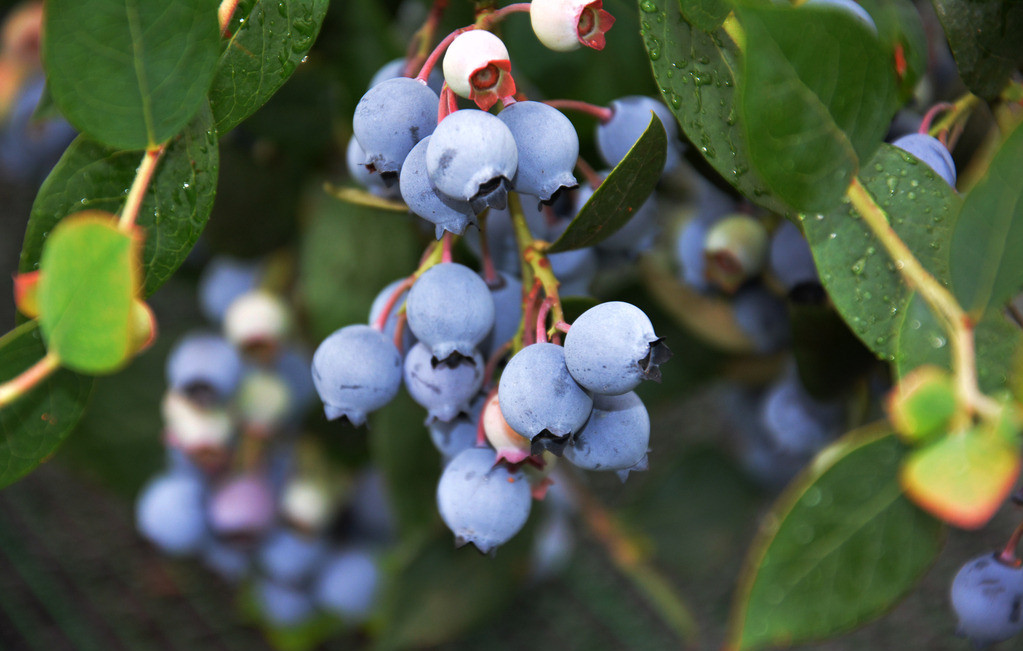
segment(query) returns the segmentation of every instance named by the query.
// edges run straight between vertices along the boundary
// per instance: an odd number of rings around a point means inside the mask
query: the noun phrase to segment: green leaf
[[[665,129],[655,114],[651,111],[651,118],[647,128],[621,161],[611,171],[558,239],[548,250],[553,253],[592,246],[608,238],[625,225],[650,196],[661,176],[667,151],[667,141]]]
[[[952,51],[962,80],[971,91],[987,99],[995,99],[1009,80],[1010,76],[1023,64],[1023,41],[1018,37],[1023,31],[1023,4],[1011,1],[989,0],[932,0]]]
[[[824,214],[801,216],[803,228],[811,247],[821,279],[832,301],[849,326],[872,351],[888,361],[893,361],[898,347],[896,340],[912,295],[885,249],[849,204]],[[861,183],[890,217],[893,228],[925,268],[938,278],[948,278],[948,251],[956,214],[962,200],[933,170],[897,148],[884,144],[860,173]]]
[[[147,230],[142,256],[145,278],[144,295],[149,296],[168,279],[185,259],[203,230],[211,212],[216,192],[219,161],[218,147],[209,109],[204,108],[183,133],[170,143],[158,166],[140,209],[137,224]],[[120,210],[143,156],[143,151],[117,151],[81,135],[69,147],[43,184],[32,207],[18,268],[25,273],[37,269],[42,249],[48,235],[62,218],[75,211],[89,209],[116,212]]]
[[[679,5],[686,20],[697,28],[707,32],[712,32],[718,28],[731,11],[731,5],[724,0],[679,0]],[[641,8],[646,9],[641,3]]]
[[[897,477],[902,451],[899,442],[884,429],[873,427],[850,434],[824,451],[781,497],[759,531],[751,550],[733,609],[729,648],[749,649],[805,643],[851,629],[887,611],[911,589],[941,549],[942,525],[904,498]]]
[[[951,281],[954,292],[964,309],[976,319],[990,308],[1000,307],[1023,288],[1023,207],[1023,131],[1023,127],[1017,126],[1003,143],[991,162],[986,172],[965,198],[952,236],[950,258]]]
[[[678,0],[645,0],[640,3],[641,34],[651,63],[654,76],[664,100],[677,119],[683,132],[713,168],[749,199],[779,214],[789,213],[792,209],[771,194],[759,173],[751,168],[745,132],[737,120],[736,85],[741,70],[739,49],[723,28],[708,34],[687,22],[680,10]]]
[[[221,45],[216,0],[176,0],[172,3],[149,0],[48,0],[45,15],[43,53],[50,93],[63,114],[80,131],[108,145],[120,149],[139,149],[162,143],[178,133],[203,105],[215,68]]]
[[[304,58],[315,41],[328,7],[328,0],[243,0],[237,7],[228,26],[229,37],[218,62],[209,95],[219,133],[226,133],[260,107],[284,84]]]
[[[906,65],[905,73],[900,78],[896,72],[900,102],[909,101],[913,96],[917,83],[927,72],[929,63],[928,40],[919,11],[911,0],[858,0],[862,7],[870,13],[875,22],[881,42],[886,51],[887,58],[894,66],[897,59],[897,51],[901,53]]]
[[[398,558],[382,597],[377,646],[384,649],[429,647],[451,640],[471,626],[499,612],[511,602],[532,538],[528,530],[521,532],[507,544],[501,547],[493,558],[483,556],[470,547],[453,549],[451,532],[445,529],[440,534],[417,544],[414,539],[406,547],[404,558]]]
[[[119,230],[112,215],[96,211],[79,213],[62,222],[51,235],[42,253],[38,291],[39,321],[48,350],[58,355],[63,366],[81,372],[96,374],[117,370],[128,360],[131,353],[131,316],[133,300],[139,291],[136,265],[137,243],[132,236]]]
[[[0,487],[4,487],[24,476],[52,454],[68,435],[82,416],[93,384],[92,380],[61,368],[10,405],[0,410]],[[12,379],[41,359],[47,353],[37,323],[33,321],[23,324],[0,338],[0,383]]]
[[[1023,333],[1018,325],[1011,321],[999,310],[991,310],[975,326],[974,333],[978,380],[981,390],[990,394],[1010,389],[1012,381],[1018,370],[1014,362],[1023,346]],[[951,353],[946,331],[934,317],[923,299],[916,295],[910,302],[898,324],[895,355],[897,373],[901,378],[917,367],[927,364],[932,364],[951,370],[952,366]]]
[[[1012,489],[1019,474],[1021,461],[1018,444],[1011,445],[981,425],[967,431],[953,433],[930,445],[912,452],[903,466],[900,478],[907,495],[934,515],[958,527],[976,529],[986,524],[1005,501]]]
[[[772,192],[800,211],[817,212],[832,208],[841,199],[861,161],[869,158],[880,145],[896,108],[896,91],[892,66],[876,36],[864,23],[847,12],[814,5],[795,7],[766,7],[736,9],[746,35],[746,53],[739,85],[739,120],[745,130],[751,164],[761,175]]]
[[[301,244],[299,287],[307,313],[313,338],[318,341],[344,325],[366,321],[373,299],[390,282],[408,275],[416,266],[421,250],[408,216],[336,200],[318,191]]]

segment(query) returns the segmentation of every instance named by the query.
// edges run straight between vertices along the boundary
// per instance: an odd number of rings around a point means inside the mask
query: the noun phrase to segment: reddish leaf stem
[[[218,21],[220,28],[222,37],[228,36],[228,29],[230,21],[239,4],[239,0],[222,0],[218,8]]]
[[[1017,557],[1016,552],[1021,539],[1023,539],[1023,521],[1016,528],[1003,549],[1000,553],[998,559],[1006,563],[1015,566],[1019,565],[1019,560]]]
[[[562,99],[557,99],[553,100],[545,100],[544,103],[559,110],[565,110],[583,113],[597,118],[602,123],[607,123],[613,117],[613,111],[609,108],[578,100]]]
[[[12,379],[0,384],[0,409],[8,406],[47,378],[60,367],[60,361],[56,353],[50,351],[40,360]]]
[[[547,330],[546,325],[547,317],[553,305],[554,299],[548,296],[543,301],[540,306],[537,316],[536,323],[536,342],[548,342]]]
[[[120,216],[118,227],[123,231],[129,231],[134,227],[146,192],[150,184],[158,164],[165,150],[165,145],[158,145],[147,149],[137,171]]]
[[[372,326],[378,331],[383,332],[385,328],[389,316],[400,299],[401,295],[410,288],[415,282],[416,276],[412,275],[402,281],[391,294],[384,306],[376,321]]]

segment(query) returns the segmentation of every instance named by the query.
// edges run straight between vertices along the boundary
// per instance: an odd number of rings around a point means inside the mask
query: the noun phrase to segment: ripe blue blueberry
[[[599,269],[599,259],[596,250],[591,247],[549,254],[548,258],[550,262],[552,271],[560,283],[560,293],[564,296],[584,296],[589,295],[589,289]]]
[[[318,575],[313,589],[315,601],[320,608],[341,617],[350,622],[362,622],[368,617],[377,601],[381,576],[376,560],[367,550],[353,548],[340,551],[332,555],[325,563]]]
[[[39,121],[33,120],[33,115],[42,97],[45,86],[45,78],[41,75],[26,83],[19,94],[7,121],[0,132],[0,172],[7,177],[34,184],[41,182],[77,134],[73,127],[62,118],[49,118]]]
[[[389,79],[405,76],[405,72],[407,65],[407,60],[403,58],[399,58],[390,61],[379,69],[374,74],[367,86],[371,88]],[[435,67],[430,73],[427,80],[427,85],[439,96],[444,83],[444,77],[440,70]]]
[[[393,179],[389,182],[381,175],[365,167],[366,153],[359,144],[357,139],[353,135],[350,139],[346,149],[346,163],[349,174],[355,181],[367,189],[371,193],[384,198],[395,198],[400,195],[393,183]]]
[[[259,562],[266,575],[277,582],[296,584],[302,581],[313,573],[324,558],[327,550],[324,539],[307,535],[285,528],[279,528],[269,534],[259,548]]]
[[[364,424],[368,413],[388,404],[398,392],[401,382],[401,357],[393,342],[380,332],[367,325],[351,325],[334,332],[320,344],[313,356],[312,371],[313,381],[324,405],[325,414],[329,420],[344,418],[355,427]]]
[[[589,470],[607,470],[628,472],[632,467],[645,466],[644,460],[647,454],[650,434],[650,423],[647,411],[642,400],[632,391],[616,396],[594,395],[592,412],[585,426],[578,432],[564,451],[564,458],[579,467]]]
[[[784,377],[768,389],[760,409],[760,420],[769,439],[776,449],[784,453],[808,459],[823,447],[841,431],[843,412],[841,405],[817,400],[808,394],[795,371],[789,371]]]
[[[186,555],[199,551],[207,534],[205,511],[205,487],[200,478],[191,474],[178,473],[160,475],[152,479],[143,489],[136,503],[136,519],[139,532],[163,551],[173,555]]]
[[[519,279],[503,271],[499,271],[494,281],[488,284],[495,310],[494,325],[492,329],[480,346],[481,352],[488,358],[517,333],[522,316],[522,287]]]
[[[406,279],[402,278],[392,282],[382,289],[374,299],[371,306],[368,321],[370,325],[375,326],[382,312],[397,289]],[[393,306],[385,322],[383,333],[393,343],[398,321],[399,312],[408,295],[408,290],[403,290],[399,296]],[[402,354],[406,354],[415,342],[415,338],[410,329],[406,327],[403,332],[402,341]]]
[[[418,278],[409,293],[406,305],[406,311],[408,326],[419,341],[428,347],[438,362],[447,360],[455,353],[464,357],[472,357],[477,347],[486,337],[494,325],[494,303],[486,283],[471,268],[455,263],[443,263],[431,267]]]
[[[433,132],[436,124],[439,101],[438,95],[425,84],[410,78],[391,78],[369,89],[358,102],[353,118],[353,130],[359,144],[366,153],[365,165],[381,175],[386,183],[391,184],[396,180],[404,159],[418,142]]]
[[[203,545],[201,551],[201,560],[205,566],[226,581],[233,583],[239,582],[248,575],[251,563],[251,555],[244,546],[235,546],[226,541],[210,536]]]
[[[796,225],[784,219],[781,225],[772,233],[769,257],[769,266],[773,274],[781,283],[786,291],[790,291],[798,285],[806,283],[820,283],[811,249],[807,241]]]
[[[643,311],[628,303],[614,301],[600,304],[586,311],[575,320],[565,338],[564,359],[572,378],[587,390],[607,395],[618,395],[632,390],[644,379],[660,380],[659,365],[671,357],[671,351],[655,333],[649,319]]]
[[[402,198],[413,213],[435,225],[435,234],[438,239],[447,231],[460,235],[464,233],[469,224],[476,224],[476,215],[468,202],[454,199],[440,194],[433,185],[427,172],[426,151],[433,136],[429,136],[417,144],[406,158],[401,171],[399,185]]]
[[[949,150],[937,139],[926,134],[915,133],[907,135],[895,140],[892,144],[910,154],[928,166],[951,186],[955,188],[957,175],[955,165]]]
[[[427,170],[431,181],[438,191],[455,200],[468,202],[477,214],[487,207],[505,208],[508,188],[516,172],[518,161],[517,145],[511,132],[505,124],[494,115],[475,109],[464,109],[453,112],[437,125],[426,151]]]
[[[790,341],[791,331],[786,303],[759,284],[751,284],[738,291],[733,300],[733,312],[735,322],[751,341],[757,353],[774,353],[786,347]]]
[[[282,628],[294,628],[309,620],[315,612],[315,608],[311,598],[303,589],[268,579],[260,579],[256,585],[256,597],[262,613],[268,622],[274,626]]]
[[[243,370],[241,357],[233,345],[221,336],[210,333],[191,333],[180,340],[168,356],[166,367],[167,381],[171,389],[183,393],[197,403],[207,405],[228,400],[238,387]]]
[[[956,575],[951,586],[952,606],[958,618],[957,633],[967,637],[979,648],[1008,639],[1023,632],[1023,569],[1009,565],[999,559],[997,553],[988,553],[973,559],[965,564]]]
[[[628,96],[613,101],[610,106],[612,113],[610,120],[597,126],[596,137],[597,148],[604,161],[611,167],[616,166],[625,156],[649,125],[651,118],[651,111],[656,114],[663,126],[667,135],[668,144],[667,155],[663,172],[667,173],[674,169],[682,160],[678,143],[678,125],[670,110],[659,100],[644,96]]]
[[[262,271],[262,264],[223,256],[217,256],[212,259],[203,271],[198,284],[198,294],[200,309],[205,317],[215,323],[220,323],[228,309],[235,299],[257,288]]]
[[[430,437],[433,444],[441,454],[444,466],[463,450],[475,447],[478,435],[478,425],[482,410],[486,400],[486,395],[481,395],[471,402],[468,414],[461,414],[451,421],[447,422],[438,421],[431,423],[428,427]]]
[[[273,364],[274,371],[288,387],[291,397],[292,410],[288,418],[292,421],[300,419],[307,411],[316,396],[316,390],[310,373],[311,363],[311,358],[305,348],[287,347],[280,352]]]
[[[357,481],[349,504],[352,522],[353,535],[368,541],[387,542],[394,538],[397,528],[396,517],[392,510],[386,482],[381,472],[373,469],[362,474]]]
[[[532,498],[529,483],[521,470],[512,471],[504,465],[494,466],[494,451],[488,448],[474,448],[463,451],[448,464],[442,475],[437,488],[437,502],[441,517],[454,534],[457,547],[472,543],[481,553],[487,553],[511,539],[524,526],[530,511]]]
[[[499,401],[502,414],[512,429],[531,440],[534,454],[546,449],[559,455],[569,438],[583,427],[592,409],[592,399],[570,374],[565,364],[565,349],[552,343],[537,343],[526,347],[512,357],[501,376],[499,387]]]
[[[541,102],[523,101],[506,106],[497,116],[508,127],[517,144],[518,162],[512,185],[517,192],[536,196],[543,202],[551,201],[558,192],[578,186],[577,182],[572,173],[577,161],[579,150],[578,136],[570,120],[558,110]]]
[[[469,403],[478,392],[483,382],[484,359],[477,351],[469,357],[461,357],[452,364],[444,363],[434,363],[432,353],[423,343],[418,343],[409,351],[404,363],[404,377],[406,388],[413,399],[419,404],[428,410],[427,425],[436,420],[450,422],[460,413],[469,412]]]

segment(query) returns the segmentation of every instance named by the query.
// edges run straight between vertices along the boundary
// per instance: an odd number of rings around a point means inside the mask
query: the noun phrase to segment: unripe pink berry
[[[615,22],[614,17],[602,8],[602,0],[533,0],[530,7],[531,24],[538,39],[547,47],[556,51],[571,51],[582,45],[601,51],[605,45],[605,34]]]

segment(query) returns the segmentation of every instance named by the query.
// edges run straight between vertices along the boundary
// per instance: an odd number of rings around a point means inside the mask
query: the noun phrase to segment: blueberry
[[[651,111],[655,113],[660,120],[667,135],[668,144],[667,155],[663,172],[670,172],[680,163],[681,157],[678,142],[678,125],[670,110],[659,100],[644,96],[627,96],[611,102],[612,117],[608,122],[598,125],[596,135],[597,148],[604,161],[611,167],[616,166],[625,156],[646,129],[651,119]]]
[[[242,547],[237,546],[211,536],[202,547],[201,554],[201,560],[206,567],[217,574],[226,581],[236,583],[242,580],[249,573],[251,562],[250,554]]]
[[[981,647],[1008,639],[1023,632],[1023,569],[1002,562],[996,553],[988,553],[973,559],[965,564],[956,575],[951,586],[952,606],[958,618],[957,633],[967,637],[977,646]]]
[[[371,306],[368,321],[371,326],[375,326],[382,312],[399,286],[405,281],[405,277],[392,282],[382,289],[374,299]],[[394,336],[397,326],[399,312],[408,295],[408,290],[403,290],[393,305],[384,326],[383,333],[389,340],[394,341]],[[415,338],[410,329],[406,326],[403,331],[402,342],[402,354],[406,354],[415,342]]]
[[[592,412],[585,426],[578,432],[564,451],[564,458],[580,468],[591,470],[606,470],[621,471],[641,465],[647,454],[650,434],[650,423],[647,411],[642,400],[632,391],[616,396],[594,395]]]
[[[389,178],[389,182],[381,175],[365,167],[366,153],[359,144],[354,134],[350,139],[346,149],[346,163],[349,174],[355,181],[367,189],[371,193],[384,198],[397,198],[400,194],[393,184],[393,178]]]
[[[368,617],[376,603],[379,591],[381,576],[376,560],[368,551],[354,548],[337,552],[328,559],[319,573],[314,588],[314,598],[318,606],[324,610],[339,616],[350,622],[362,622]]]
[[[519,279],[503,271],[499,271],[495,280],[488,284],[495,310],[494,325],[492,329],[480,346],[481,351],[488,358],[517,333],[522,316],[522,287]]]
[[[631,258],[652,248],[658,231],[658,212],[656,196],[652,194],[635,212],[626,224],[606,239],[596,244],[597,251],[618,255],[622,255]],[[577,194],[577,206],[580,210],[592,194],[593,190],[588,186]]]
[[[427,172],[426,151],[433,136],[428,136],[416,145],[405,160],[400,176],[400,191],[403,199],[413,213],[435,225],[435,235],[439,239],[445,231],[460,235],[464,233],[469,224],[476,224],[476,215],[468,202],[455,199],[439,194],[433,185]]]
[[[379,69],[373,76],[368,85],[370,88],[379,84],[388,79],[405,76],[405,72],[407,65],[407,61],[403,58],[399,58],[390,61]],[[427,85],[439,96],[444,83],[444,79],[443,75],[439,69],[435,67],[430,73],[427,80]]]
[[[468,357],[460,357],[454,364],[433,362],[433,357],[429,349],[422,343],[418,343],[409,351],[404,363],[404,378],[406,387],[411,397],[419,404],[428,410],[427,425],[437,420],[449,422],[461,413],[469,411],[469,403],[478,392],[483,382],[484,361],[478,351]]]
[[[193,474],[162,474],[150,480],[143,489],[136,503],[136,519],[139,532],[167,554],[186,555],[199,551],[207,534],[205,511],[205,487],[200,478]]]
[[[229,307],[238,297],[258,287],[263,265],[257,262],[244,261],[226,256],[215,256],[203,271],[198,284],[198,293],[200,309],[205,317],[216,323],[221,323]]]
[[[481,395],[471,403],[468,414],[461,414],[451,421],[447,422],[437,421],[428,426],[431,441],[441,454],[444,465],[463,450],[475,447],[478,436],[478,424],[485,401],[485,395]]]
[[[180,339],[167,358],[166,369],[166,378],[171,389],[183,393],[198,404],[207,405],[228,400],[234,393],[240,382],[243,368],[241,358],[234,346],[221,336],[210,333],[191,333]]]
[[[853,0],[806,0],[804,6],[829,6],[838,8],[843,10],[854,16],[872,31],[877,36],[877,28],[875,22],[867,11],[859,4]]]
[[[358,102],[353,119],[353,130],[359,144],[366,153],[365,165],[381,175],[385,183],[390,184],[397,180],[397,175],[406,156],[418,142],[433,132],[436,125],[439,100],[438,95],[426,85],[414,79],[401,77],[384,81],[369,89]]]
[[[430,179],[438,191],[455,200],[468,202],[477,214],[486,207],[503,208],[506,204],[507,189],[516,171],[518,160],[517,145],[511,132],[502,121],[493,115],[477,109],[464,109],[453,112],[437,125],[426,151],[427,167]]]
[[[511,539],[525,525],[531,506],[531,489],[525,476],[520,470],[512,471],[504,465],[494,466],[494,451],[488,448],[474,448],[463,451],[447,465],[437,487],[437,501],[441,517],[455,536],[456,545],[461,546],[472,542],[481,553],[487,553]]]
[[[291,628],[299,626],[309,620],[315,614],[315,608],[311,598],[304,590],[267,579],[260,579],[256,586],[256,597],[261,610],[268,622],[274,626],[284,628]]]
[[[788,313],[785,302],[759,284],[751,284],[739,290],[733,301],[734,320],[741,330],[751,341],[756,352],[765,354],[780,351],[790,343],[791,335]]]
[[[211,526],[218,534],[228,536],[251,536],[260,534],[269,528],[273,522],[275,514],[275,502],[271,487],[266,479],[258,475],[240,475],[229,480],[219,487],[211,497],[208,507],[208,518]]]
[[[536,579],[545,579],[558,573],[566,567],[571,560],[575,545],[575,537],[569,517],[561,511],[553,511],[547,515],[540,524],[534,539],[531,557],[531,576]]]
[[[292,408],[289,418],[294,421],[302,417],[316,396],[316,391],[310,372],[312,359],[304,347],[288,347],[281,351],[274,362],[273,369],[288,387],[291,397]]]
[[[476,348],[488,335],[494,324],[494,303],[486,283],[471,269],[456,263],[442,263],[430,268],[420,276],[410,290],[406,305],[407,323],[418,340],[429,348],[437,361],[446,361],[454,354],[466,357],[473,357]]]
[[[41,182],[58,160],[61,154],[77,135],[73,127],[62,118],[51,118],[43,120],[33,120],[33,115],[45,89],[45,78],[41,75],[28,81],[15,100],[15,104],[7,122],[0,131],[0,173],[10,178],[34,184]]]
[[[368,413],[388,404],[398,392],[401,382],[401,358],[392,341],[370,326],[356,324],[345,327],[333,333],[320,344],[313,356],[312,375],[315,386],[324,404],[325,414],[329,420],[344,418],[354,426],[364,425]]]
[[[591,247],[549,254],[548,258],[553,272],[560,282],[560,293],[564,296],[584,296],[589,295],[589,289],[599,269],[599,261],[597,252]]]
[[[926,134],[914,133],[900,138],[893,142],[893,146],[902,149],[928,166],[954,189],[957,176],[954,162],[948,149],[937,139]]]
[[[770,244],[769,265],[772,273],[780,282],[786,291],[790,291],[798,285],[806,283],[820,283],[810,246],[798,227],[785,219],[772,235]]]
[[[638,308],[625,302],[606,302],[589,309],[575,320],[565,338],[564,359],[572,378],[583,387],[596,393],[616,395],[631,391],[644,379],[660,380],[659,365],[671,357],[670,350],[654,332],[648,317]]]
[[[786,454],[801,456],[808,459],[840,433],[843,422],[843,410],[841,405],[816,400],[807,393],[795,371],[790,371],[768,389],[760,409],[760,420],[770,440],[775,448]]]
[[[324,558],[327,550],[324,539],[308,536],[283,527],[272,532],[262,543],[259,550],[259,563],[269,578],[277,582],[284,583],[298,584],[313,573]]]
[[[578,159],[579,147],[578,137],[570,120],[558,110],[541,102],[529,101],[520,101],[507,106],[498,114],[498,118],[507,125],[517,144],[518,162],[512,185],[517,192],[535,195],[543,202],[551,201],[558,192],[578,186],[577,182],[572,173]]]
[[[590,414],[592,407],[592,399],[570,374],[565,364],[565,349],[558,345],[547,343],[538,343],[525,347],[512,357],[501,376],[498,395],[502,414],[510,427],[532,441],[534,453],[547,449],[559,454],[570,436],[582,428]]]

